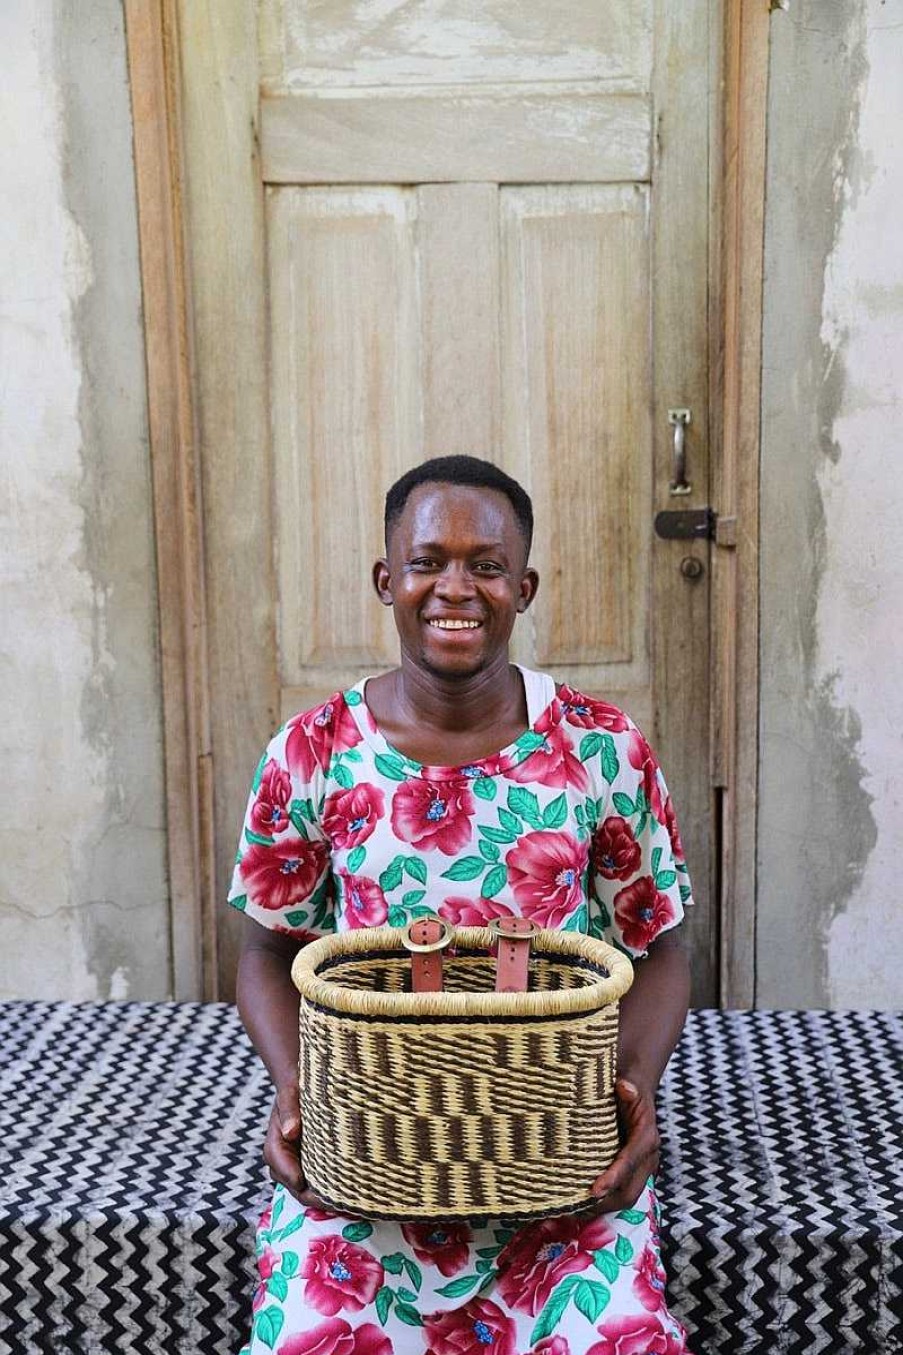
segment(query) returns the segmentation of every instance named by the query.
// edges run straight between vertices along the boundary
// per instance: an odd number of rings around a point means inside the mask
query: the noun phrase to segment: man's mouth
[[[429,619],[428,623],[431,627],[443,630],[470,630],[480,628],[482,624],[481,621],[473,619],[456,619],[435,618]]]

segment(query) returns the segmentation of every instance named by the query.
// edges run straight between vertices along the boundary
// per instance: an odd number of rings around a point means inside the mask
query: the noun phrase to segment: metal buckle
[[[454,934],[453,929],[448,922],[439,917],[428,919],[439,924],[442,930],[440,935],[434,942],[418,942],[413,939],[411,933],[413,928],[426,919],[420,918],[410,921],[403,930],[402,937],[403,945],[409,952],[417,954],[431,953],[446,948],[452,940]]]
[[[536,937],[541,929],[532,920],[520,917],[509,917],[504,916],[491,918],[488,923],[489,930],[496,940],[530,940]]]

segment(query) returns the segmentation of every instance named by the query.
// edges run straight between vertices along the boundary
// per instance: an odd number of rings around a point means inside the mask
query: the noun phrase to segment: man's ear
[[[391,606],[393,602],[390,571],[387,559],[380,558],[373,564],[372,580],[375,591],[380,601],[386,606]]]
[[[536,570],[531,567],[525,570],[520,583],[517,611],[521,613],[525,612],[531,604],[536,595],[539,585],[539,576]]]

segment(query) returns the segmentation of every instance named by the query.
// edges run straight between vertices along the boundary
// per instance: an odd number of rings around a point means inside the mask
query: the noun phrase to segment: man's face
[[[507,663],[507,646],[516,616],[531,603],[538,583],[536,572],[526,567],[526,546],[508,497],[498,491],[440,483],[419,485],[409,496],[402,514],[391,531],[387,558],[374,566],[374,584],[382,602],[392,606],[403,652],[412,663],[443,677],[467,677],[491,666],[494,661]]]

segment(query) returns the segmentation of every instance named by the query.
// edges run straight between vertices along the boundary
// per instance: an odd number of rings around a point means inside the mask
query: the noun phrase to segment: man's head
[[[409,497],[414,490],[423,485],[441,483],[493,490],[501,493],[509,500],[525,545],[525,562],[528,557],[532,541],[533,525],[533,512],[531,498],[517,481],[490,462],[469,455],[456,455],[434,458],[410,469],[393,484],[386,495],[384,519],[387,552],[392,531],[403,512]]]

